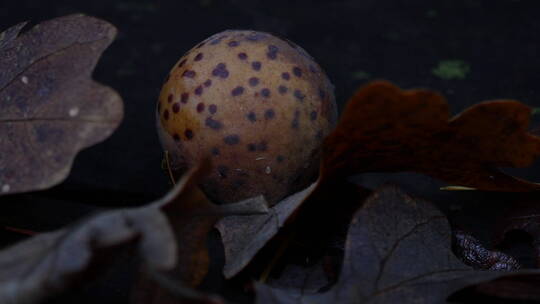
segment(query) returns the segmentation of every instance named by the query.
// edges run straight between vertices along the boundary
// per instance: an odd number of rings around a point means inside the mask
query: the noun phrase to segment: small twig
[[[168,173],[170,181],[171,181],[174,186],[176,183],[175,179],[174,178],[170,164],[169,152],[167,150],[165,151],[164,152],[164,157],[166,169]]]
[[[8,226],[4,226],[5,230],[21,234],[31,236],[38,234],[38,232],[30,230],[13,227]]]

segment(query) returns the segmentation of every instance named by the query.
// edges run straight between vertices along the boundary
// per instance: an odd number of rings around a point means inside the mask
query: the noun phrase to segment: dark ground
[[[47,191],[5,198],[0,215],[0,224],[35,230],[54,229],[100,207],[140,205],[165,193],[170,185],[160,166],[162,152],[156,136],[154,117],[155,104],[164,76],[183,53],[208,36],[226,29],[252,29],[271,32],[290,39],[306,49],[326,71],[336,87],[336,95],[340,108],[357,87],[372,79],[387,79],[404,88],[425,87],[437,90],[446,96],[454,113],[482,100],[501,98],[517,99],[532,106],[540,107],[539,93],[540,39],[539,4],[535,1],[488,0],[436,1],[375,0],[351,1],[296,0],[282,1],[246,0],[150,1],[56,1],[2,0],[0,4],[0,30],[27,19],[35,23],[65,14],[82,13],[105,19],[119,28],[118,37],[102,57],[95,72],[95,79],[117,90],[125,101],[125,119],[116,133],[104,142],[84,151],[77,156],[71,175],[63,184]],[[484,205],[504,204],[508,196],[482,193],[440,194],[437,183],[428,178],[402,175],[370,175],[359,178],[364,184],[373,185],[392,178],[408,190],[436,201],[449,213],[456,204],[471,203],[454,219],[487,239],[490,235],[476,219],[485,215]],[[459,59],[469,65],[471,71],[462,79],[444,79],[432,73],[440,61]],[[539,163],[533,168],[513,171],[524,177],[540,180]],[[18,237],[4,231],[1,244],[7,244]]]

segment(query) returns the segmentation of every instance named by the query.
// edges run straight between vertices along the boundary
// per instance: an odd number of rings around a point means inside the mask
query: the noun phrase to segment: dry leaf
[[[0,303],[34,303],[88,280],[97,268],[110,266],[103,262],[112,261],[114,256],[120,256],[124,249],[136,248],[138,254],[142,257],[150,271],[173,272],[182,278],[203,279],[199,277],[209,266],[199,262],[208,260],[205,242],[206,234],[214,226],[216,215],[235,214],[253,214],[266,212],[266,205],[258,199],[222,207],[207,204],[192,194],[201,192],[194,185],[209,166],[202,165],[187,172],[177,185],[163,198],[145,207],[105,212],[90,218],[70,228],[39,235],[5,250],[0,252]],[[108,259],[98,259],[105,255]]]
[[[92,80],[91,74],[100,56],[116,35],[116,29],[108,23],[98,19],[81,15],[72,15],[43,22],[21,34],[24,23],[15,26],[0,34],[0,132],[0,195],[43,189],[56,185],[68,175],[75,155],[82,149],[102,141],[112,133],[121,121],[123,113],[123,107],[121,99],[115,91]]]
[[[73,227],[49,233],[41,234],[0,252],[0,303],[37,303],[51,296],[84,283],[92,278],[97,269],[105,269],[110,267],[109,263],[130,249],[136,248],[137,252],[151,268],[170,269],[176,265],[176,245],[174,235],[166,217],[159,209],[161,201],[147,207],[106,212],[83,221]]]
[[[268,211],[266,203],[262,196],[257,197],[233,204],[219,205],[213,204],[195,184],[201,175],[207,173],[210,167],[210,163],[205,163],[204,169],[198,173],[198,177],[190,179],[186,181],[180,181],[187,183],[185,191],[175,199],[183,201],[183,204],[172,204],[164,206],[164,211],[167,215],[172,225],[177,237],[177,242],[182,245],[179,249],[179,267],[175,277],[189,286],[195,286],[199,284],[205,276],[207,272],[209,264],[209,260],[207,246],[207,235],[219,219],[227,215],[236,215],[242,218],[252,216],[264,216]]]
[[[223,241],[225,253],[225,265],[223,271],[226,278],[231,278],[249,264],[252,259],[277,233],[294,212],[299,208],[302,203],[308,199],[318,186],[318,181],[307,188],[286,198],[270,209],[268,214],[247,216],[232,216],[224,218],[217,223],[216,227],[220,232]]]
[[[453,245],[456,256],[461,259],[462,262],[476,269],[491,270],[517,270],[523,267],[521,265],[514,257],[500,251],[495,251],[489,250],[483,246],[480,241],[473,236],[460,230],[453,230]]]
[[[349,229],[344,260],[339,280],[329,291],[322,293],[301,294],[296,290],[278,289],[257,283],[257,303],[446,303],[446,299],[455,292],[478,283],[517,274],[530,275],[532,279],[540,273],[536,271],[507,273],[491,271],[474,271],[459,261],[451,251],[451,230],[445,217],[428,202],[412,198],[393,187],[384,187],[374,193],[356,213]]]
[[[528,106],[512,100],[487,101],[471,107],[455,117],[450,118],[448,105],[443,97],[435,92],[427,90],[415,90],[403,91],[389,82],[377,81],[360,88],[347,104],[336,129],[324,141],[323,176],[328,179],[365,172],[392,171],[417,171],[453,184],[491,191],[530,191],[540,189],[540,184],[528,182],[502,173],[496,167],[528,167],[540,154],[540,138],[527,133],[531,110]]]
[[[268,215],[239,218],[231,217],[220,221],[217,227],[220,231],[224,242],[226,261],[224,272],[226,278],[234,276],[246,266],[260,249],[277,233],[281,224],[271,220],[275,213],[286,219],[318,188],[328,192],[328,185],[335,181],[336,177],[371,171],[418,171],[457,184],[475,187],[484,190],[505,190],[520,191],[540,189],[539,185],[511,177],[497,170],[498,165],[520,167],[530,165],[540,153],[540,138],[527,133],[530,110],[527,106],[514,101],[496,101],[481,103],[450,119],[448,105],[443,97],[434,92],[426,90],[403,91],[388,82],[378,81],[361,88],[350,100],[335,131],[325,139],[320,180],[310,191],[302,191],[295,201],[279,202]]]

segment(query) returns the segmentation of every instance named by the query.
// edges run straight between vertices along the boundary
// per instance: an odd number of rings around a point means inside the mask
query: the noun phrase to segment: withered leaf
[[[290,290],[288,291],[298,291],[299,294],[309,293],[313,293],[329,285],[330,282],[325,273],[323,264],[320,260],[318,263],[312,266],[291,265],[287,265],[280,275],[279,279],[274,279],[271,277],[268,279],[267,284],[275,288],[285,288]]]
[[[517,197],[509,202],[510,207],[505,212],[501,219],[495,232],[495,246],[501,246],[506,242],[511,240],[512,236],[511,232],[520,232],[526,234],[530,238],[530,242],[532,246],[534,259],[532,263],[535,267],[540,267],[540,208],[539,204],[540,198],[536,193],[532,193],[535,194],[527,198],[521,198]]]
[[[272,239],[289,218],[308,197],[314,192],[318,185],[317,181],[305,189],[286,198],[271,208],[267,214],[261,215],[241,216],[230,216],[222,219],[215,225],[222,237],[225,254],[225,265],[223,271],[226,278],[231,278],[248,265],[251,260],[268,241]]]
[[[513,257],[503,252],[489,250],[483,246],[480,241],[473,236],[461,230],[453,230],[453,247],[457,257],[461,259],[462,262],[476,269],[493,270],[516,270],[522,268],[522,265]]]
[[[121,121],[123,114],[123,107],[121,99],[115,91],[92,80],[91,74],[100,56],[115,37],[117,31],[111,24],[95,18],[81,15],[72,15],[43,22],[21,34],[25,22],[0,33],[0,195],[43,189],[59,183],[68,175],[75,155],[82,149],[102,141],[110,135]]]
[[[361,88],[352,96],[344,110],[337,127],[325,140],[323,148],[324,153],[323,176],[329,179],[337,176],[348,175],[364,172],[397,171],[417,171],[456,185],[471,187],[481,190],[496,191],[531,191],[540,189],[540,184],[528,182],[502,173],[497,167],[528,167],[540,154],[540,137],[527,133],[531,110],[528,106],[513,100],[502,100],[488,101],[474,105],[455,117],[450,118],[448,104],[442,96],[435,92],[421,89],[404,91],[389,82],[375,81]]]
[[[179,183],[186,183],[185,190],[174,200],[181,200],[183,204],[169,204],[164,206],[163,209],[170,221],[177,238],[177,242],[183,245],[178,249],[179,261],[179,265],[177,271],[175,271],[175,277],[189,286],[195,286],[199,284],[205,276],[208,270],[209,264],[209,259],[207,247],[207,235],[219,219],[227,215],[235,215],[241,218],[255,216],[264,216],[268,211],[266,202],[262,196],[256,197],[232,204],[218,205],[213,204],[196,185],[196,182],[200,176],[208,172],[210,166],[208,162],[205,162],[195,177],[191,178],[184,177]]]
[[[44,299],[76,286],[92,278],[97,269],[103,269],[111,266],[107,262],[135,247],[139,255],[152,267],[160,269],[171,269],[176,263],[176,245],[174,235],[166,217],[159,209],[161,202],[142,208],[110,211],[90,218],[73,227],[49,233],[40,234],[0,252],[0,303],[38,303]]]
[[[294,290],[278,289],[257,283],[257,303],[416,303],[445,303],[447,298],[458,290],[476,283],[488,281],[507,275],[509,273],[490,271],[474,271],[460,262],[451,251],[451,231],[446,219],[435,207],[425,201],[411,198],[397,189],[386,186],[374,193],[354,216],[347,237],[344,261],[338,282],[328,291],[323,293],[301,294]],[[522,273],[515,271],[512,275]],[[533,270],[534,275],[540,273]]]
[[[72,227],[49,233],[39,234],[32,238],[0,252],[0,303],[35,303],[47,297],[61,292],[89,279],[98,269],[110,266],[106,262],[123,253],[125,249],[135,249],[150,270],[163,272],[176,271],[187,273],[193,270],[189,258],[183,256],[185,248],[196,249],[197,244],[186,243],[194,241],[195,236],[203,237],[203,230],[209,231],[215,222],[207,224],[200,218],[199,222],[187,221],[184,225],[192,225],[192,231],[176,229],[183,224],[174,221],[185,219],[175,212],[189,211],[184,217],[215,217],[216,213],[249,214],[265,212],[267,206],[259,201],[253,201],[230,205],[223,210],[219,207],[197,206],[200,200],[192,201],[196,180],[204,171],[206,166],[191,169],[172,190],[163,198],[145,207],[110,211],[91,217]],[[201,250],[196,250],[189,257],[206,254]],[[198,262],[197,267],[205,267]],[[99,259],[105,255],[107,259]]]

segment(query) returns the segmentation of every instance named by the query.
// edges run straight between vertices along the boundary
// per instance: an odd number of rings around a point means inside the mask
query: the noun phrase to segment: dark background
[[[296,42],[310,53],[326,71],[336,88],[336,95],[340,110],[357,87],[373,79],[387,79],[404,88],[425,87],[437,90],[446,96],[454,113],[483,100],[503,98],[517,99],[532,106],[540,107],[539,68],[540,21],[538,17],[539,1],[497,0],[434,1],[430,0],[389,0],[337,1],[309,0],[269,1],[257,0],[131,1],[56,1],[0,0],[0,30],[29,19],[34,24],[47,19],[74,13],[83,13],[104,19],[115,25],[119,31],[117,38],[100,60],[94,74],[95,79],[116,89],[124,99],[126,117],[117,132],[104,142],[81,152],[77,157],[71,174],[63,184],[46,191],[3,198],[0,225],[40,231],[57,228],[97,209],[113,207],[141,205],[164,194],[170,186],[161,166],[162,151],[156,135],[154,116],[155,104],[163,79],[175,62],[189,49],[212,34],[228,29],[250,29],[272,32]],[[393,180],[412,192],[436,201],[447,213],[460,209],[456,220],[480,234],[490,235],[483,224],[477,224],[478,218],[485,214],[486,205],[493,206],[504,203],[510,196],[485,193],[442,193],[438,190],[439,182],[415,174],[380,175],[374,174],[356,178],[363,184],[376,185],[388,180]],[[440,61],[459,59],[471,67],[464,79],[443,79],[432,73]],[[540,180],[539,163],[531,168],[511,171],[523,177]],[[20,237],[3,231],[0,245],[5,245]],[[456,206],[469,202],[466,208]]]

